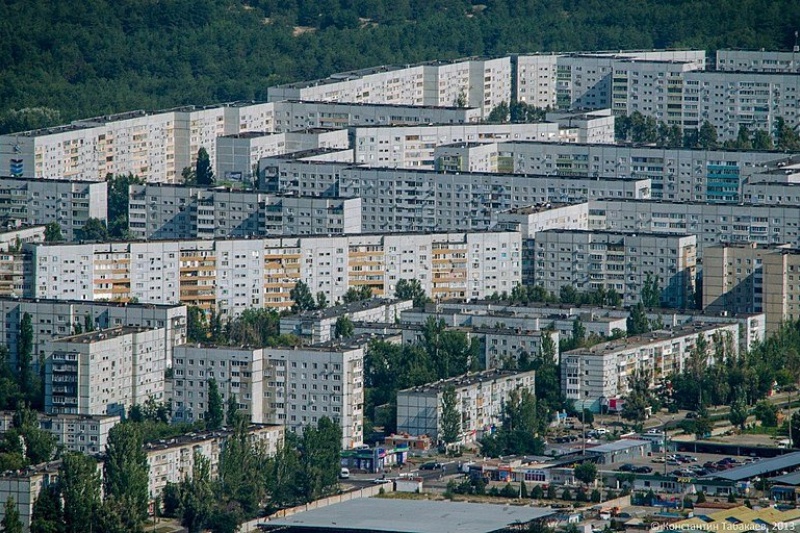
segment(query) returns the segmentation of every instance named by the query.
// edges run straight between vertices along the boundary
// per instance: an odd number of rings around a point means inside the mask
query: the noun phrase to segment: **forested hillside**
[[[794,0],[476,0],[475,4],[466,0],[3,0],[0,4],[0,132],[62,122],[81,117],[140,108],[155,109],[190,103],[200,104],[241,99],[263,99],[269,84],[320,77],[339,71],[386,63],[411,63],[429,59],[541,51],[679,47],[787,48],[793,44],[795,30],[800,27],[800,2]],[[44,108],[31,113],[15,112],[27,108]]]

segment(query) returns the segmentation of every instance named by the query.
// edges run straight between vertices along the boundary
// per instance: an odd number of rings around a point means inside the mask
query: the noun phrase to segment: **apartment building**
[[[57,445],[62,447],[66,450],[88,454],[104,453],[108,440],[108,434],[112,427],[121,421],[121,416],[95,415],[51,414],[36,412],[40,429],[49,432],[55,437]],[[14,411],[0,411],[0,431],[4,432],[13,427]]]
[[[413,435],[428,435],[433,441],[442,441],[442,395],[450,387],[454,387],[456,395],[456,408],[460,417],[459,443],[464,444],[476,441],[482,437],[485,432],[489,432],[501,422],[503,407],[512,391],[517,390],[528,390],[531,394],[535,394],[535,372],[518,372],[494,370],[464,375],[399,391],[397,395],[397,432]]]
[[[741,202],[739,187],[745,178],[763,170],[765,164],[786,158],[773,152],[760,152],[729,150],[716,150],[710,151],[683,149],[672,149],[606,144],[562,144],[531,142],[505,142],[498,145],[498,150],[511,164],[513,172],[523,174],[595,177],[618,177],[650,179],[652,183],[651,196],[656,199],[683,201]]]
[[[480,109],[482,117],[486,117],[501,102],[511,102],[511,62],[509,57],[491,59],[471,59],[448,62],[439,61],[405,67],[383,66],[336,74],[326,79],[295,83],[268,88],[268,101],[273,102],[284,100],[309,100],[335,102],[390,104],[397,105],[471,107]]]
[[[613,144],[615,140],[615,117],[610,109],[601,109],[599,110],[576,113],[570,112],[548,112],[545,120],[557,123],[561,131],[561,142],[597,144]]]
[[[696,236],[684,234],[626,233],[614,231],[588,231],[555,229],[538,233],[535,241],[536,259],[533,282],[556,294],[565,286],[572,286],[580,292],[600,289],[615,290],[621,297],[625,306],[633,305],[641,301],[642,290],[648,279],[656,281],[661,292],[661,301],[666,307],[682,308],[693,307],[696,270]]]
[[[195,305],[231,317],[250,307],[285,309],[291,307],[290,291],[300,279],[315,293],[323,292],[329,302],[337,302],[350,287],[370,286],[375,296],[394,295],[398,280],[418,279],[426,293],[435,299],[466,298],[483,298],[495,293],[510,292],[520,281],[521,240],[518,232],[411,233],[231,240],[171,241],[37,246],[31,249],[31,267],[34,274],[33,297],[58,299],[138,301],[147,303]]]
[[[18,361],[18,345],[22,318],[26,314],[30,315],[33,329],[32,351],[34,368],[38,368],[39,362],[47,357],[46,345],[48,341],[92,330],[103,330],[120,326],[163,329],[165,337],[164,356],[168,365],[171,360],[173,347],[186,342],[187,311],[184,305],[163,305],[115,302],[12,298],[0,298],[0,339],[8,348],[10,365],[16,365]]]
[[[386,323],[394,323],[402,312],[413,307],[413,300],[400,300],[378,299],[372,299],[337,305],[323,309],[282,316],[280,322],[280,334],[291,334],[306,339],[311,345],[329,341],[335,338],[335,330],[336,324],[340,318],[347,317],[353,322]]]
[[[568,400],[573,400],[577,409],[589,408],[594,412],[600,412],[605,409],[620,409],[629,390],[629,378],[637,372],[650,371],[652,389],[660,386],[663,379],[674,373],[682,372],[699,338],[705,338],[710,346],[714,346],[715,339],[727,343],[734,353],[738,353],[738,326],[733,324],[722,324],[710,325],[693,324],[683,327],[656,331],[643,335],[624,338],[562,353],[561,376],[562,391]],[[714,350],[709,349],[709,365],[717,364],[713,359]]]
[[[199,148],[204,147],[214,161],[216,136],[238,132],[240,127],[239,110],[242,104],[224,104],[215,106],[203,107],[190,106],[152,113],[135,111],[80,120],[67,125],[0,136],[0,167],[14,176],[30,178],[63,180],[80,179],[103,182],[107,174],[131,174],[146,178],[150,181],[177,182],[183,168],[193,166]]]
[[[232,429],[221,429],[219,430],[194,433],[173,438],[145,444],[145,448],[149,470],[148,490],[150,501],[158,499],[169,482],[175,484],[191,478],[195,461],[195,453],[209,460],[211,480],[218,478],[220,459],[227,441],[234,434]],[[248,437],[257,445],[261,447],[267,457],[274,457],[284,439],[284,430],[283,426],[254,424],[247,428]]]
[[[105,183],[97,183],[85,181],[39,180],[16,178],[0,178],[0,217],[8,221],[8,227],[42,225],[54,222],[60,225],[63,237],[68,240],[73,240],[78,236],[78,232],[90,217],[105,221],[107,217],[107,189]]]
[[[534,272],[536,261],[535,239],[538,232],[553,229],[565,229],[588,230],[588,202],[572,204],[554,204],[548,203],[516,208],[497,213],[497,223],[495,228],[511,231],[519,231],[522,236],[523,251],[522,258],[522,275],[523,283],[531,283],[534,278]]]
[[[516,331],[527,337],[531,335],[538,336],[541,343],[541,332],[548,332],[556,347],[555,357],[558,361],[558,342],[560,337],[568,337],[572,335],[574,321],[579,319],[588,334],[606,337],[614,335],[617,331],[626,332],[627,311],[615,313],[613,309],[591,308],[587,310],[575,308],[571,309],[567,306],[542,306],[501,303],[483,302],[444,302],[426,305],[424,310],[413,309],[402,313],[400,319],[400,325],[424,325],[429,318],[443,320],[448,327],[464,328],[470,327],[480,331],[489,329],[508,330],[511,336]],[[532,350],[525,348],[529,354],[539,354],[539,345],[531,346],[537,348]]]
[[[800,289],[795,282],[795,276],[800,283],[800,251],[790,246],[760,246],[756,243],[712,245],[706,249],[703,265],[703,308],[712,313],[765,313],[767,333],[775,333],[785,320],[797,320],[800,316]]]
[[[630,51],[557,54],[512,55],[512,63],[514,70],[516,94],[518,100],[540,108],[577,109],[611,108],[612,76],[616,64],[630,60],[657,61],[667,61],[687,63],[694,69],[703,69],[705,65],[705,52],[701,50],[657,50],[639,51]]]
[[[33,512],[33,506],[43,487],[48,487],[57,483],[61,461],[54,461],[26,467],[22,470],[11,470],[0,473],[0,501],[6,502],[9,498],[13,498],[16,503],[19,516],[24,531],[29,531]],[[0,509],[0,521],[4,517],[5,513],[4,505]]]
[[[344,129],[320,128],[309,128],[304,130],[284,132],[257,132],[251,131],[216,137],[216,179],[251,182],[255,179],[259,162],[262,158],[287,153],[324,148],[347,149],[349,145],[348,131]]]
[[[229,401],[231,395],[235,395],[241,413],[247,417],[252,423],[261,424],[268,420],[268,413],[265,408],[264,399],[264,381],[271,373],[264,363],[263,350],[249,347],[236,347],[186,344],[175,348],[173,364],[173,377],[171,396],[173,408],[173,420],[180,422],[189,422],[203,419],[208,408],[208,381],[212,378],[216,379],[223,402]]]
[[[129,198],[129,230],[135,239],[212,239],[275,235],[299,235],[361,233],[361,198],[349,198],[271,195],[249,190],[237,190],[224,187],[202,188],[156,184],[130,185]]]
[[[402,126],[358,126],[354,128],[354,136],[355,162],[364,166],[378,167],[434,169],[434,152],[437,146],[455,143],[490,143],[511,140],[530,140],[546,142],[558,142],[562,140],[561,129],[558,123],[543,123],[526,124],[467,124]]]
[[[287,164],[277,163],[271,180],[285,187],[282,192],[291,193],[305,189],[316,192],[337,191],[342,196],[360,197],[362,201],[362,230],[367,232],[431,231],[471,228],[475,231],[495,226],[497,213],[517,207],[535,204],[581,202],[591,198],[650,198],[650,179],[639,179],[513,175],[382,168],[349,167],[345,165],[303,163],[294,162]]]
[[[295,100],[290,99],[267,104],[274,107],[274,131],[292,131],[310,128],[326,128],[343,129],[349,126],[379,126],[476,123],[481,121],[482,116],[480,107],[464,107],[421,105],[407,105],[387,103],[365,103],[334,101]]]
[[[550,329],[564,336],[571,336],[573,320],[580,319],[588,335],[593,333],[602,336],[612,336],[616,329],[624,332],[629,311],[624,308],[536,303],[522,304],[484,300],[464,302],[444,302],[427,305],[424,313],[414,310],[402,312],[401,322],[421,324],[430,316],[445,320],[447,325],[458,326],[481,324],[487,326],[503,324],[509,327],[527,327],[531,329]],[[655,308],[645,311],[649,320],[663,324],[668,328],[676,328],[698,324],[735,324],[740,331],[739,338],[740,349],[745,351],[765,339],[765,317],[764,313],[728,314],[689,310],[660,309]]]
[[[800,208],[792,205],[748,205],[746,210],[740,205],[711,204],[698,202],[590,200],[589,220],[590,228],[630,232],[672,233],[679,232],[696,235],[698,258],[702,257],[704,247],[724,243],[741,243],[754,242],[760,245],[781,244],[800,245],[798,234],[800,226]]]
[[[361,445],[363,441],[363,361],[367,340],[352,339],[343,344],[331,343],[299,348],[248,348],[186,345],[177,348],[174,363],[173,405],[175,421],[192,421],[202,419],[207,409],[207,382],[211,377],[216,380],[224,400],[234,393],[241,409],[253,422],[285,425],[289,429],[300,432],[307,425],[317,423],[320,418],[327,417],[340,425],[343,434],[342,447],[348,449]]]
[[[47,356],[45,363],[45,411],[55,414],[96,415],[115,415],[124,416],[133,405],[143,404],[150,398],[164,402],[165,373],[166,367],[165,332],[163,328],[151,329],[121,326],[48,341],[45,349]]]
[[[438,172],[508,173],[513,172],[513,165],[506,159],[500,159],[497,143],[476,143],[462,142],[440,145],[435,147],[433,155],[433,168]]]
[[[800,73],[800,51],[796,45],[792,51],[772,51],[760,50],[756,51],[746,50],[716,50],[716,71],[729,71],[741,73],[748,72]]]

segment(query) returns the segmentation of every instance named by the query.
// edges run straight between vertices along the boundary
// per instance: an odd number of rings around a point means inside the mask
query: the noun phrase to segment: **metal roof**
[[[771,479],[771,481],[777,484],[792,485],[800,485],[800,472],[795,472],[777,477]]]
[[[650,441],[631,439],[619,439],[621,440],[614,441],[587,449],[585,453],[607,453],[620,451],[639,446],[646,445],[651,445]]]
[[[703,478],[713,478],[726,479],[734,481],[741,481],[765,474],[771,473],[787,469],[793,469],[800,466],[800,452],[794,452],[768,459],[761,460],[757,462],[740,466],[726,471],[712,473]]]
[[[408,533],[489,533],[504,529],[513,524],[526,523],[555,513],[552,509],[538,507],[499,505],[441,501],[402,500],[375,498],[355,499],[321,508],[303,512],[284,518],[260,523],[268,528],[277,527],[322,530],[345,529],[349,531],[366,531]]]

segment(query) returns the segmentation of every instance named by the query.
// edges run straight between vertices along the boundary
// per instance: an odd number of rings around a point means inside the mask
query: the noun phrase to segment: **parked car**
[[[440,469],[442,468],[442,464],[438,462],[428,462],[420,466],[420,470],[431,470]]]
[[[341,468],[339,476],[340,479],[349,479],[350,477],[350,472],[348,468]]]
[[[698,416],[699,415],[695,412],[691,411],[687,413],[685,417],[687,419],[696,419]]]
[[[634,472],[636,471],[636,467],[634,465],[630,464],[624,464],[620,466],[618,470],[622,472]]]
[[[647,466],[640,466],[634,469],[635,474],[636,473],[650,474],[653,470],[651,467]]]
[[[664,463],[666,460],[662,457],[658,456],[660,457],[654,457],[652,460],[653,463]]]

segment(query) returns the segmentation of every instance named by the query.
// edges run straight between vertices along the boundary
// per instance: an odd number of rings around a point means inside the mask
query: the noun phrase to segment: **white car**
[[[605,428],[598,428],[594,430],[597,435],[604,435],[608,433],[608,430]]]

